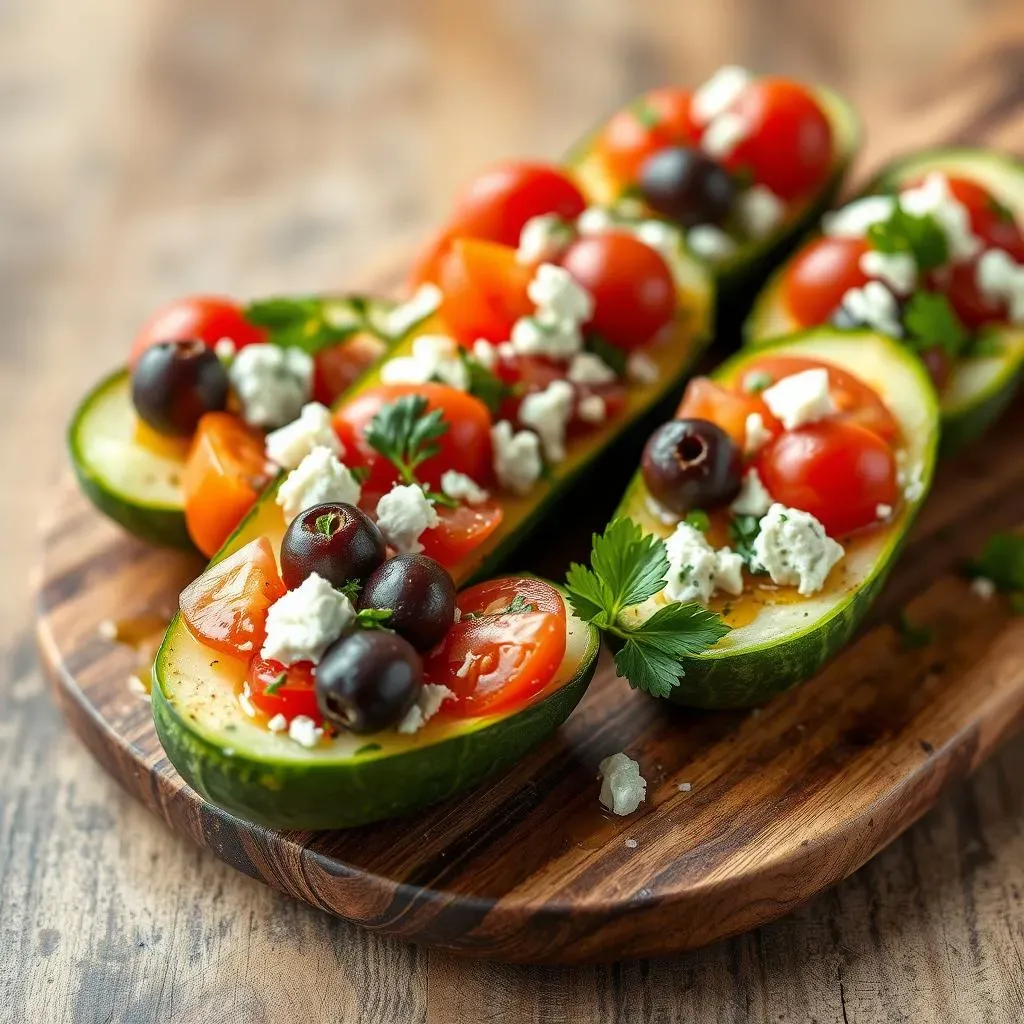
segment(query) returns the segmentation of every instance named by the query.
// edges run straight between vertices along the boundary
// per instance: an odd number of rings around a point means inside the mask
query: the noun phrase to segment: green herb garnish
[[[366,329],[366,324],[354,300],[346,302],[342,307],[335,301],[312,296],[273,298],[250,303],[243,312],[246,320],[267,330],[269,342],[282,347],[297,347],[312,355],[341,342]],[[343,318],[336,315],[340,307],[349,315]]]
[[[287,681],[287,674],[282,672],[270,683],[264,688],[264,694],[275,695]]]
[[[314,524],[315,531],[319,534],[329,539],[333,537],[339,532],[343,525],[342,517],[337,512],[328,512],[317,517]]]
[[[760,518],[753,515],[741,515],[733,518],[730,523],[730,535],[734,551],[742,558],[747,569],[751,572],[757,574],[763,574],[764,570],[758,561],[754,553],[754,543],[760,532]]]
[[[381,630],[388,629],[386,624],[391,618],[393,613],[393,609],[380,609],[369,608],[359,610],[356,615],[356,625],[363,629],[374,630]]]
[[[743,388],[745,392],[753,394],[758,394],[765,390],[773,384],[773,376],[765,370],[755,370],[747,374],[743,382]]]
[[[911,297],[904,313],[903,320],[910,344],[919,351],[939,346],[950,358],[955,358],[963,353],[970,339],[970,335],[958,318],[946,296],[938,293],[919,291]]]
[[[624,350],[613,345],[597,334],[589,333],[586,338],[586,348],[596,355],[621,379],[626,376],[628,356]]]
[[[504,382],[488,369],[476,358],[462,349],[460,356],[468,375],[468,391],[483,402],[488,408],[493,416],[497,417],[503,399],[511,393],[511,389]]]
[[[392,403],[382,406],[366,429],[366,441],[397,468],[403,484],[416,483],[416,470],[421,463],[439,453],[440,447],[434,442],[448,432],[449,426],[440,408],[428,412],[427,399],[420,395],[403,395]]]
[[[686,514],[684,521],[691,526],[703,533],[707,533],[710,528],[710,519],[707,513],[699,509],[694,509]]]
[[[992,581],[998,590],[1011,593],[1024,593],[1024,534],[998,533],[989,538],[979,558],[969,566],[969,574],[973,577],[983,577]]]
[[[534,605],[526,600],[521,594],[517,594],[504,611],[505,614],[521,614],[534,612],[536,610]]]
[[[913,650],[922,648],[930,644],[934,637],[934,631],[931,626],[914,624],[905,611],[900,614],[898,626],[902,647],[907,650]]]
[[[355,578],[351,578],[338,590],[347,597],[353,602],[357,600],[362,587],[361,581]]]
[[[906,212],[897,199],[893,212],[887,220],[873,224],[868,228],[867,237],[871,247],[880,252],[890,254],[904,253],[912,256],[918,268],[921,272],[940,267],[949,261],[949,251],[946,235],[935,217],[929,214],[919,216]]]
[[[634,103],[632,107],[632,111],[638,122],[646,129],[652,129],[658,126],[661,121],[661,114],[648,102],[646,98],[642,98]]]
[[[381,744],[373,742],[363,745],[356,749],[355,756],[357,756],[378,751],[382,749]]]
[[[616,670],[634,687],[661,698],[668,695],[684,673],[681,658],[707,650],[730,630],[718,615],[695,603],[670,603],[659,608],[648,620],[631,625],[623,621],[623,612],[659,593],[665,585],[669,564],[665,543],[658,537],[644,533],[640,526],[629,518],[615,519],[602,534],[593,536],[590,568],[574,562],[566,575],[570,602],[577,615],[623,643],[615,658]]]

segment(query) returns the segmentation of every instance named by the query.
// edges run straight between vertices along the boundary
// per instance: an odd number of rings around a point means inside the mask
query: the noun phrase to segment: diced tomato
[[[891,443],[899,437],[900,431],[898,423],[876,391],[851,373],[826,361],[794,356],[766,354],[748,365],[738,383],[741,390],[750,382],[752,376],[767,375],[773,382],[805,370],[823,367],[828,368],[831,398],[838,412],[836,419],[858,424],[874,432],[884,440]]]
[[[439,519],[439,525],[426,531],[419,537],[425,553],[447,567],[453,566],[476,548],[500,526],[504,515],[502,506],[495,501],[489,501],[476,506],[460,505],[454,509],[441,506],[436,508]]]
[[[280,577],[272,547],[268,538],[260,537],[207,569],[203,574],[183,591],[179,600],[182,617],[190,632],[202,643],[224,654],[248,660],[261,648],[266,636],[267,608],[285,593],[285,587]]]
[[[462,619],[453,625],[442,644],[424,659],[425,680],[446,685],[456,693],[456,699],[445,704],[442,713],[462,717],[490,714],[525,705],[555,678],[564,656],[566,644],[566,616],[564,602],[556,590],[544,582],[528,578],[507,578],[488,582],[462,592],[457,600]]]
[[[422,395],[427,401],[428,410],[440,410],[448,426],[447,432],[437,440],[438,454],[423,461],[416,470],[418,479],[436,489],[440,487],[440,477],[447,469],[464,473],[483,485],[488,485],[492,475],[491,441],[490,432],[492,421],[486,405],[474,396],[444,384],[411,384],[379,385],[360,392],[341,404],[334,414],[334,427],[346,449],[346,463],[367,468],[370,472],[364,488],[384,493],[399,479],[394,465],[367,443],[365,435],[367,427],[380,410],[405,395]]]
[[[757,394],[730,390],[705,377],[697,377],[690,381],[676,415],[678,419],[699,419],[713,422],[728,433],[740,450],[744,449],[746,437],[746,423],[748,416],[755,413],[761,415],[765,429],[774,434],[781,432],[782,426],[769,411],[762,399]]]
[[[800,326],[812,326],[828,322],[839,306],[848,289],[862,287],[869,279],[859,266],[860,257],[869,249],[867,241],[860,239],[821,237],[809,243],[793,258],[783,276],[782,294],[787,310]]]
[[[781,434],[760,452],[756,460],[756,468],[767,490],[777,502],[811,513],[821,522],[830,536],[839,537],[877,522],[879,505],[896,506],[898,495],[897,470],[893,451],[878,434],[854,422],[825,420]]]
[[[455,337],[468,347],[481,338],[494,342],[508,340],[515,321],[532,313],[535,309],[526,292],[533,275],[533,268],[518,262],[515,248],[495,243],[470,239],[455,239],[440,262],[438,282],[443,294],[439,315]]]
[[[318,722],[322,719],[318,706],[314,685],[313,665],[308,662],[299,662],[287,668],[278,662],[266,660],[257,654],[250,662],[247,676],[252,704],[271,718],[279,714],[283,715],[289,722],[300,715],[312,718]]]
[[[747,132],[725,160],[724,165],[732,171],[750,170],[756,183],[764,185],[784,201],[796,200],[823,186],[830,172],[833,150],[832,128],[828,119],[818,102],[804,86],[790,80],[766,77],[755,80],[741,93],[728,109],[745,122]]]
[[[648,92],[612,117],[603,128],[597,141],[597,150],[607,168],[620,184],[629,185],[638,181],[643,164],[653,154],[669,146],[686,145],[696,141],[700,133],[692,118],[692,94],[688,89],[660,88]]]
[[[673,319],[676,310],[677,298],[673,276],[665,260],[657,251],[627,232],[611,231],[599,235],[585,236],[572,243],[561,258],[561,264],[593,296],[595,309],[588,326],[610,344],[628,352],[649,344]]]
[[[317,353],[314,358],[314,400],[330,407],[362,374],[368,367],[384,354],[386,346],[382,339],[369,333],[355,335],[338,344]]]
[[[133,367],[141,354],[152,345],[167,341],[188,340],[200,340],[212,348],[222,339],[229,339],[238,349],[267,340],[265,330],[246,321],[240,304],[226,298],[210,296],[193,296],[176,300],[156,313],[141,330],[134,342],[129,361]]]
[[[232,413],[216,412],[204,415],[199,422],[182,474],[186,523],[190,536],[200,551],[210,557],[218,550],[253,505],[268,480],[263,437]]]

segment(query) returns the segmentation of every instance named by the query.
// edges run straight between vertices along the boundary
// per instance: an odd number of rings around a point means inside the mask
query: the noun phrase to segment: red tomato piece
[[[502,506],[493,500],[476,506],[460,505],[454,509],[441,506],[436,508],[439,519],[439,525],[426,531],[419,537],[425,553],[447,567],[453,566],[477,547],[500,526],[504,514]]]
[[[354,336],[338,344],[317,353],[314,358],[314,400],[330,407],[362,374],[369,366],[384,354],[387,345],[379,338],[368,333]]]
[[[789,264],[782,281],[782,296],[788,311],[800,326],[812,326],[827,323],[841,303],[842,298],[849,289],[863,286],[870,279],[860,268],[859,259],[870,248],[864,239],[821,237],[804,246]]]
[[[280,577],[272,547],[268,538],[260,537],[212,566],[182,592],[179,603],[184,622],[193,636],[203,644],[230,656],[249,659],[261,648],[266,636],[266,620],[268,607],[286,593],[286,589]]]
[[[424,671],[427,682],[443,683],[455,692],[457,698],[446,703],[442,712],[457,717],[471,717],[522,707],[551,683],[561,665],[566,645],[565,607],[560,594],[549,585],[536,579],[509,578],[490,581],[462,592],[457,600],[463,618],[452,627],[442,644],[425,658]],[[525,611],[511,611],[514,600],[527,606]]]
[[[1013,212],[998,202],[989,190],[979,183],[969,178],[947,176],[950,191],[957,200],[966,207],[970,217],[972,231],[990,248],[999,248],[1005,250],[1018,262],[1024,262],[1024,234],[1014,218]]]
[[[212,348],[222,339],[229,339],[238,349],[267,340],[263,329],[246,321],[240,304],[226,298],[209,296],[195,296],[179,299],[159,310],[140,331],[134,342],[129,361],[133,367],[144,350],[160,342],[192,339],[202,341]]]
[[[783,427],[772,415],[763,401],[757,394],[730,390],[705,377],[698,377],[690,381],[676,415],[677,419],[700,419],[714,423],[727,432],[742,452],[745,446],[747,417],[755,413],[761,415],[765,429],[773,434],[781,433]]]
[[[435,489],[439,489],[441,476],[447,469],[464,473],[485,486],[490,482],[492,474],[491,440],[490,435],[492,420],[486,405],[474,396],[442,383],[379,385],[360,392],[341,404],[334,414],[334,427],[346,449],[348,464],[366,467],[370,472],[364,489],[384,493],[398,480],[398,473],[393,464],[369,445],[365,437],[366,428],[380,409],[405,395],[415,394],[426,398],[428,410],[440,410],[448,426],[447,432],[436,441],[439,453],[423,461],[416,470],[417,478]]]
[[[944,292],[958,317],[965,327],[973,331],[986,323],[1005,322],[1008,316],[1008,309],[1005,300],[995,300],[981,291],[977,278],[978,257],[966,262],[962,262],[945,269],[942,281],[937,290]]]
[[[756,467],[766,488],[776,501],[812,514],[821,522],[830,536],[839,537],[877,522],[879,505],[896,506],[898,494],[897,469],[893,451],[878,434],[854,422],[827,420],[783,433],[761,451],[756,460]]]
[[[278,662],[264,659],[257,654],[250,662],[247,676],[252,704],[271,718],[278,714],[283,715],[289,722],[300,715],[312,718],[319,723],[322,718],[318,707],[314,685],[313,664],[306,662],[297,663],[287,668]]]
[[[628,352],[645,346],[674,319],[677,299],[675,285],[670,269],[661,254],[626,232],[611,231],[603,234],[583,237],[574,242],[562,256],[561,263],[594,298],[595,310],[588,326],[610,344]]]

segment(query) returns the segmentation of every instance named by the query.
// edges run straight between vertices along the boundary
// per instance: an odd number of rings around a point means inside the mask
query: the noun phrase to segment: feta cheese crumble
[[[724,260],[734,255],[737,249],[737,244],[731,236],[719,227],[708,224],[699,224],[691,228],[686,235],[687,246],[692,253],[700,258],[713,261]]]
[[[249,345],[237,353],[228,371],[229,381],[241,405],[243,419],[251,426],[267,429],[280,427],[296,418],[311,396],[313,376],[313,359],[298,347],[284,347],[268,343]]]
[[[895,198],[890,195],[874,195],[855,200],[833,213],[827,214],[822,219],[823,233],[829,237],[862,239],[872,225],[888,221],[895,210]]]
[[[234,342],[229,338],[225,337],[218,340],[214,347],[215,356],[225,365],[231,364],[237,352],[237,348]]]
[[[884,503],[879,503],[876,507],[876,518],[880,520],[888,520],[892,515],[894,510],[892,505]]]
[[[426,683],[422,687],[416,701],[397,726],[397,731],[401,734],[414,734],[420,729],[437,713],[444,701],[455,696],[454,692],[445,685]]]
[[[609,208],[597,206],[591,206],[584,210],[576,220],[576,231],[582,235],[590,235],[601,234],[613,228],[616,223],[615,217]]]
[[[708,542],[704,534],[689,523],[681,522],[666,541],[669,566],[664,594],[672,601],[687,602],[696,601],[706,605],[718,589],[735,596],[743,592],[742,572],[743,564],[742,557],[727,547],[715,551]]]
[[[493,372],[498,362],[498,351],[497,346],[485,339],[479,339],[474,342],[472,349],[472,353],[474,357],[483,368]]]
[[[589,424],[599,424],[605,422],[607,415],[606,403],[600,395],[591,394],[586,396],[579,401],[577,409],[580,420]]]
[[[528,493],[541,475],[543,467],[540,451],[540,440],[536,433],[527,430],[514,432],[510,421],[502,420],[492,427],[491,434],[495,474],[502,488],[521,496]]]
[[[890,289],[880,281],[873,280],[858,288],[851,288],[843,295],[841,306],[855,323],[862,323],[869,327],[896,338],[902,337],[903,332],[898,301]]]
[[[339,456],[345,452],[332,426],[330,411],[321,403],[309,403],[303,407],[296,420],[267,435],[265,446],[266,456],[275,464],[285,469],[295,470],[307,455],[319,446]]]
[[[861,254],[858,265],[861,271],[869,277],[880,281],[893,292],[899,295],[907,295],[914,291],[917,283],[918,269],[913,255],[909,253],[885,253],[872,249]]]
[[[989,249],[982,254],[976,266],[976,279],[979,290],[988,299],[996,303],[1006,303],[1009,321],[1014,324],[1024,324],[1024,266],[1016,263],[1010,255],[1001,249]]]
[[[744,453],[749,456],[759,451],[771,439],[772,434],[765,426],[763,416],[758,412],[748,414],[745,421],[745,430]]]
[[[971,583],[971,589],[972,593],[984,600],[990,600],[995,596],[997,589],[996,584],[989,578],[980,576],[974,578]]]
[[[339,502],[357,505],[361,496],[361,486],[352,473],[329,448],[318,446],[312,450],[281,484],[274,499],[282,509],[285,520],[289,524],[302,512],[317,505]]]
[[[385,322],[385,331],[393,338],[401,337],[417,324],[423,321],[440,307],[443,297],[441,289],[435,284],[427,282],[421,285],[410,298],[390,311]]]
[[[691,103],[691,115],[695,123],[702,126],[708,123],[722,113],[740,97],[752,81],[752,75],[747,69],[734,65],[725,65],[718,70],[694,92]]]
[[[767,237],[781,225],[785,218],[786,212],[785,203],[774,193],[764,185],[754,185],[741,193],[737,199],[737,209],[740,222],[752,239],[761,239]]]
[[[903,191],[900,196],[900,206],[905,212],[915,216],[932,216],[945,235],[951,260],[958,261],[970,259],[982,249],[981,240],[975,236],[971,228],[970,215],[966,207],[956,199],[950,190],[948,179],[942,172],[931,172],[919,186]]]
[[[574,233],[572,226],[567,221],[555,214],[545,214],[530,218],[524,226],[520,234],[516,258],[519,263],[528,265],[541,261],[550,261],[558,257],[565,248],[572,240]]]
[[[570,320],[558,320],[544,321],[539,316],[519,318],[513,325],[510,341],[514,353],[526,356],[541,356],[560,362],[571,358],[583,349],[583,336],[578,323]]]
[[[818,421],[836,412],[829,389],[829,377],[827,368],[820,367],[802,371],[782,378],[762,392],[762,397],[771,412],[788,431],[806,424]]]
[[[527,289],[528,296],[537,308],[539,319],[543,322],[566,320],[579,324],[587,320],[593,315],[594,301],[589,292],[578,284],[566,268],[550,263],[541,263]]]
[[[441,477],[441,490],[449,498],[455,501],[460,501],[472,506],[481,504],[487,501],[489,497],[489,493],[478,485],[472,478],[467,475],[454,470],[446,470]]]
[[[534,429],[540,439],[545,459],[550,463],[557,463],[563,460],[566,454],[565,445],[566,427],[571,416],[575,392],[572,386],[565,380],[558,379],[553,381],[542,391],[530,393],[522,400],[518,415],[521,425]]]
[[[283,714],[279,713],[269,719],[267,724],[268,730],[274,733],[279,733],[287,731],[288,727],[288,720]]]
[[[774,503],[760,521],[760,531],[754,542],[753,551],[757,561],[768,573],[773,582],[780,585],[795,585],[800,596],[809,596],[822,589],[831,570],[844,554],[843,547],[827,535],[821,523],[809,513]]]
[[[599,798],[601,804],[616,815],[625,816],[634,813],[646,797],[646,781],[640,773],[639,764],[622,751],[600,761],[599,776],[601,783]]]
[[[387,543],[400,553],[418,553],[424,550],[418,539],[424,531],[438,525],[439,517],[433,505],[420,486],[395,484],[391,491],[381,497],[376,508],[377,524]]]
[[[384,362],[380,369],[380,379],[384,384],[407,383],[425,383],[436,381],[463,391],[469,390],[470,382],[468,369],[460,354],[461,348],[453,339],[442,335],[422,335],[412,340],[411,353],[407,356],[397,356]]]
[[[261,657],[289,666],[301,661],[308,661],[317,664],[327,649],[355,619],[355,610],[349,598],[333,588],[329,582],[314,572],[297,588],[287,593],[269,607],[266,624],[266,637],[261,650]]]
[[[756,468],[751,468],[744,475],[739,493],[730,506],[730,510],[734,515],[743,516],[755,516],[759,518],[765,514],[774,503],[771,496],[765,487]]]
[[[568,369],[567,378],[571,383],[582,385],[600,385],[614,382],[617,378],[615,371],[597,355],[591,352],[580,352],[573,357]]]
[[[312,749],[318,744],[324,733],[323,728],[317,726],[313,718],[303,715],[299,715],[291,720],[288,729],[289,738],[298,744],[308,749]]]
[[[736,147],[749,136],[751,128],[749,119],[740,114],[727,110],[715,117],[707,126],[701,138],[700,145],[706,154],[716,160],[724,160],[731,156]]]
[[[661,255],[671,270],[674,261],[678,259],[683,244],[681,232],[673,226],[663,221],[652,219],[646,219],[633,226],[632,233],[637,239]]]
[[[626,374],[629,380],[635,383],[643,385],[650,385],[658,382],[661,375],[659,367],[649,356],[642,352],[632,352],[627,359]]]

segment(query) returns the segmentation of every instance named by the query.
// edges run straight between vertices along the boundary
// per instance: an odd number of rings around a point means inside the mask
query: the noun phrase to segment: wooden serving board
[[[887,587],[860,637],[820,676],[755,713],[695,713],[669,707],[632,691],[615,678],[607,655],[586,698],[567,724],[509,774],[475,791],[405,819],[341,833],[281,833],[250,825],[209,804],[184,784],[164,756],[152,726],[148,701],[130,677],[142,670],[181,587],[202,568],[196,559],[135,543],[93,511],[69,481],[55,503],[56,515],[46,530],[38,597],[39,642],[67,720],[106,769],[163,820],[241,871],[334,914],[398,937],[478,956],[517,961],[574,962],[658,954],[694,947],[775,919],[857,869],[923,813],[944,788],[975,768],[1024,717],[1024,622],[1002,599],[982,600],[958,572],[993,530],[1024,523],[1020,439],[1024,434],[1024,408],[1019,404],[986,439],[941,470],[934,492]],[[584,555],[591,529],[601,527],[618,498],[637,453],[628,452],[601,473],[600,488],[550,522],[526,567],[560,578],[570,558]],[[631,818],[612,818],[598,806],[597,764],[622,748],[639,761],[649,785],[647,803]],[[902,612],[935,634],[928,645],[909,650],[896,625]],[[121,622],[121,640],[104,635],[109,621]]]

